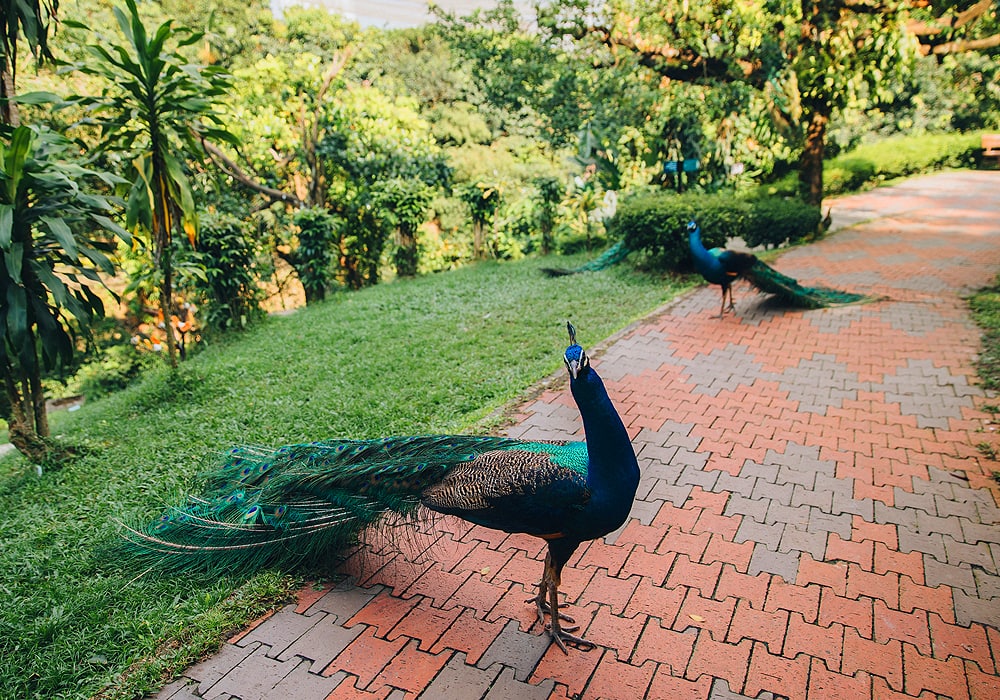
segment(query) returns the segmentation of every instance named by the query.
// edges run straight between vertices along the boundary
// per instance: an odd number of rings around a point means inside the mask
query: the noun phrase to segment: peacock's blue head
[[[575,329],[571,323],[567,322],[567,329],[569,333],[570,341],[570,346],[565,350],[564,361],[571,376],[575,380],[581,373],[589,369],[590,364],[589,359],[583,348],[576,342]]]
[[[694,220],[688,221],[687,228],[688,233],[693,233],[698,230],[698,225]]]

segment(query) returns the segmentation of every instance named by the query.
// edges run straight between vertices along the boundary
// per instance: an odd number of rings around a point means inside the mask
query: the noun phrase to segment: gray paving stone
[[[917,478],[912,479],[914,495],[929,495],[933,497],[936,495],[956,501],[953,484],[947,481],[927,481]],[[923,508],[932,514],[936,512]]]
[[[977,503],[971,500],[953,500],[935,496],[935,503],[938,517],[950,517],[961,518],[967,521],[979,522]]]
[[[976,583],[978,594],[981,599],[985,599],[1000,598],[1000,576],[986,572],[973,566],[973,575]]]
[[[869,522],[874,522],[874,506],[873,499],[868,498],[858,499],[851,496],[844,496],[839,492],[833,494],[832,514],[846,514],[857,515]]]
[[[344,628],[334,615],[326,615],[278,654],[277,659],[284,660],[297,656],[310,660],[314,663],[309,670],[313,673],[319,673],[331,663],[333,659],[363,632],[365,626],[357,625],[349,629]]]
[[[651,525],[653,519],[659,511],[663,503],[661,500],[635,500],[632,505],[629,517],[639,520],[642,524],[647,526]]]
[[[484,653],[477,664],[479,669],[488,669],[494,662],[515,668],[515,677],[522,682],[527,680],[550,644],[550,637],[546,634],[536,634],[520,632],[517,620],[510,620],[499,635]],[[583,629],[586,625],[586,621],[577,619]]]
[[[836,515],[825,513],[820,510],[815,508],[810,508],[808,528],[809,532],[823,533],[825,543],[825,535],[828,533],[837,533],[844,540],[848,540],[851,538],[853,521],[851,516],[846,513]]]
[[[754,498],[764,498],[781,504],[785,506],[790,506],[794,485],[789,483],[782,484],[766,482],[762,480],[758,480],[752,496]]]
[[[754,548],[748,567],[748,573],[751,577],[763,572],[781,576],[787,583],[794,583],[797,577],[800,555],[798,551],[781,552],[773,551],[758,543]]]
[[[737,495],[731,495],[726,504],[724,511],[724,515],[728,516],[739,515],[751,518],[759,523],[764,523],[766,518],[767,511],[770,501],[763,499],[756,500]]]
[[[270,654],[267,646],[261,645],[254,652],[232,669],[207,691],[202,693],[205,698],[214,698],[224,694],[237,696],[241,700],[263,700],[275,697],[274,688],[301,664],[308,667],[309,662],[296,657],[285,661],[279,661]]]
[[[718,478],[718,471],[705,471],[700,467],[685,466],[677,480],[677,485],[682,485],[699,486],[705,491],[712,491]]]
[[[318,612],[324,612],[335,616],[336,620],[342,624],[355,615],[383,590],[384,586],[375,586],[365,589],[357,588],[354,578],[349,578],[339,583],[307,609],[306,615],[312,615]]]
[[[652,488],[647,496],[647,500],[653,500],[668,501],[677,507],[682,507],[689,497],[693,489],[691,485],[672,485],[660,480]]]
[[[916,530],[916,515],[917,509],[912,508],[894,507],[888,506],[880,501],[874,501],[874,522],[878,524],[894,524],[902,528],[912,530]]]
[[[929,533],[923,534],[898,527],[898,538],[899,550],[904,553],[916,551],[933,556],[940,562],[947,562],[947,556],[944,547],[943,535],[936,533]]]
[[[798,485],[805,488],[811,489],[815,486],[816,474],[814,471],[786,465],[780,465],[776,481],[779,484],[789,484]]]
[[[928,514],[921,510],[916,510],[917,530],[920,534],[932,533],[938,533],[950,536],[956,540],[963,540],[963,535],[959,519],[954,517],[941,517]]]
[[[778,466],[771,464],[760,464],[748,460],[744,464],[738,476],[745,477],[752,477],[772,484],[776,482],[778,471]]]
[[[509,668],[504,668],[483,700],[510,700],[514,698],[521,700],[546,700],[553,692],[555,685],[555,680],[547,679],[537,685],[533,685],[518,679],[513,669]]]
[[[349,676],[341,670],[329,676],[318,675],[318,672],[310,672],[308,660],[304,663],[297,664],[293,671],[278,682],[264,697],[269,698],[287,698],[297,700],[325,700],[330,693]]]
[[[936,587],[940,585],[945,585],[957,590],[963,590],[970,595],[977,595],[976,583],[971,566],[967,564],[954,565],[942,562],[928,556],[924,556],[925,584],[930,587]]]
[[[786,552],[793,551],[810,553],[816,561],[822,561],[824,557],[828,535],[824,532],[815,532],[790,526],[786,526],[783,531],[778,550],[780,552]]]
[[[894,487],[894,505],[896,509],[910,508],[923,511],[928,514],[936,514],[937,510],[933,493],[910,493],[898,487]],[[920,480],[914,479],[915,482]]]
[[[944,536],[944,542],[949,564],[957,565],[962,564],[969,564],[995,575],[997,571],[993,556],[988,545],[984,543],[968,544],[964,542],[957,542],[948,536]]]
[[[968,627],[971,623],[976,622],[994,627],[1000,627],[1000,598],[984,600],[974,595],[970,595],[960,589],[953,590],[954,599],[956,623]]]
[[[753,490],[757,481],[756,478],[743,476],[734,476],[726,472],[720,472],[713,490],[716,492],[728,492],[748,498],[752,496]]]
[[[708,700],[755,700],[749,696],[731,691],[728,682],[723,679],[717,678],[713,680]],[[756,696],[756,700],[774,700],[775,696],[769,691],[762,691]]]
[[[808,507],[795,507],[776,501],[772,501],[769,505],[765,522],[770,523],[779,523],[805,529],[808,527],[810,513]]]
[[[484,670],[466,663],[466,653],[459,652],[454,654],[445,666],[418,697],[427,700],[473,700],[485,697],[490,687],[499,676],[502,668],[498,663]]]
[[[825,512],[831,512],[833,501],[833,494],[828,490],[816,488],[807,488],[796,484],[794,487],[791,502],[791,506],[796,507],[804,506],[806,507],[810,506],[815,507]]]
[[[198,682],[198,694],[202,695],[220,679],[260,648],[261,644],[257,643],[242,648],[232,644],[224,644],[219,652],[207,659],[187,669],[184,675]]]
[[[744,518],[734,536],[734,543],[741,543],[750,541],[764,546],[773,551],[777,551],[780,543],[782,533],[785,526],[781,523],[766,524],[757,522],[751,518]]]
[[[156,696],[156,700],[200,700],[201,696],[197,694],[197,682],[186,677],[182,677],[163,687]]]

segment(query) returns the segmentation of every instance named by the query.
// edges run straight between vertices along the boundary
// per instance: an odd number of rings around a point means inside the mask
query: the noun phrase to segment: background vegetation
[[[151,689],[287,593],[294,580],[273,571],[247,579],[128,580],[94,558],[95,547],[115,534],[115,517],[145,517],[183,490],[230,443],[495,429],[495,412],[558,367],[565,319],[594,342],[652,310],[686,284],[683,224],[696,215],[710,243],[738,234],[753,245],[775,246],[817,233],[822,197],[934,168],[976,166],[979,134],[1000,129],[1000,36],[995,3],[937,1],[871,7],[846,0],[677,2],[555,0],[525,23],[509,0],[462,18],[443,13],[424,27],[390,31],[358,25],[317,9],[287,8],[279,19],[264,2],[0,1],[5,30],[0,47],[0,329],[6,400],[0,404],[21,455],[0,460],[0,586],[8,602],[0,616],[0,697],[131,697]],[[540,275],[546,254],[572,255],[568,267],[590,258],[615,237],[643,252],[641,274],[629,267],[551,280]],[[49,414],[44,401],[83,393],[81,410]]]

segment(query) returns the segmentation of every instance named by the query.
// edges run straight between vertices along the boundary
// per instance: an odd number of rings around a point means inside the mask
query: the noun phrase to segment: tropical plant
[[[332,246],[336,232],[336,219],[324,208],[307,208],[297,212],[294,218],[294,224],[299,228],[297,246],[290,252],[281,255],[295,270],[304,289],[306,304],[321,301],[325,298],[327,289],[335,277],[332,267]]]
[[[541,254],[546,255],[552,251],[553,245],[553,232],[555,227],[557,210],[564,193],[564,188],[559,179],[552,176],[540,176],[534,180],[538,195],[536,214],[538,226],[541,233]]]
[[[379,202],[387,212],[389,221],[395,228],[396,238],[393,256],[397,275],[403,277],[416,275],[418,264],[418,252],[416,234],[418,227],[424,223],[433,197],[433,189],[418,179],[396,177],[385,181],[379,188]]]
[[[4,134],[0,160],[0,364],[3,372],[11,444],[37,464],[52,456],[42,377],[42,370],[71,363],[76,349],[77,330],[86,332],[92,320],[104,314],[104,303],[95,288],[103,284],[99,273],[113,274],[114,267],[108,254],[114,250],[113,235],[127,241],[130,235],[111,219],[117,213],[114,199],[85,191],[85,182],[97,180],[106,188],[120,181],[111,175],[83,167],[73,159],[73,148],[68,140],[53,133],[20,126]]]
[[[58,7],[58,0],[1,0],[0,5],[0,23],[2,27],[0,43],[0,122],[14,126],[20,124],[15,94],[15,83],[17,70],[18,44],[22,34],[28,45],[29,50],[37,60],[52,59],[48,41],[51,21],[55,20]]]
[[[232,214],[202,214],[198,246],[205,277],[194,279],[194,285],[208,303],[204,316],[208,326],[217,330],[230,330],[243,329],[262,315],[261,302],[262,293],[255,276],[256,259],[255,248],[245,230],[244,224]]]
[[[473,223],[473,258],[478,260],[486,257],[486,230],[492,224],[493,218],[503,198],[501,188],[498,184],[479,183],[466,185],[460,194],[464,202],[468,205]]]
[[[197,236],[198,220],[194,196],[185,167],[186,158],[201,159],[204,155],[203,139],[236,143],[235,138],[225,129],[214,103],[229,87],[228,77],[219,68],[199,66],[188,61],[177,49],[200,41],[202,34],[164,22],[150,38],[133,0],[125,0],[127,13],[117,6],[113,11],[127,44],[118,44],[105,40],[87,47],[92,60],[77,63],[74,67],[82,73],[104,79],[106,86],[100,96],[75,96],[67,102],[88,109],[87,123],[99,125],[102,137],[101,149],[121,154],[134,173],[127,201],[126,226],[131,230],[141,230],[149,234],[154,261],[160,272],[160,309],[165,319],[173,315],[173,263],[171,242],[176,231],[182,229],[193,245]],[[177,358],[176,339],[169,323],[165,328],[168,363],[176,367]],[[167,49],[167,42],[176,42],[175,49]]]

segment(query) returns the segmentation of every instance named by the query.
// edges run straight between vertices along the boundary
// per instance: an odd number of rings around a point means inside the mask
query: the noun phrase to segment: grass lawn
[[[291,571],[221,579],[150,577],[133,580],[94,555],[97,546],[116,536],[116,518],[154,517],[163,503],[192,488],[215,454],[238,442],[273,445],[332,437],[368,438],[389,435],[486,431],[496,426],[495,411],[523,396],[528,388],[561,367],[568,319],[576,325],[581,343],[588,348],[664,303],[678,292],[680,282],[633,272],[630,266],[549,280],[538,272],[544,261],[535,259],[514,263],[485,263],[450,272],[336,296],[324,304],[268,320],[258,328],[206,348],[173,374],[158,370],[124,392],[53,417],[53,433],[86,448],[77,461],[41,475],[16,454],[0,460],[0,587],[5,604],[0,612],[0,698],[135,697],[161,686],[165,680],[220,644],[227,634],[277,604],[297,584]],[[588,258],[579,256],[564,263],[576,264]]]

